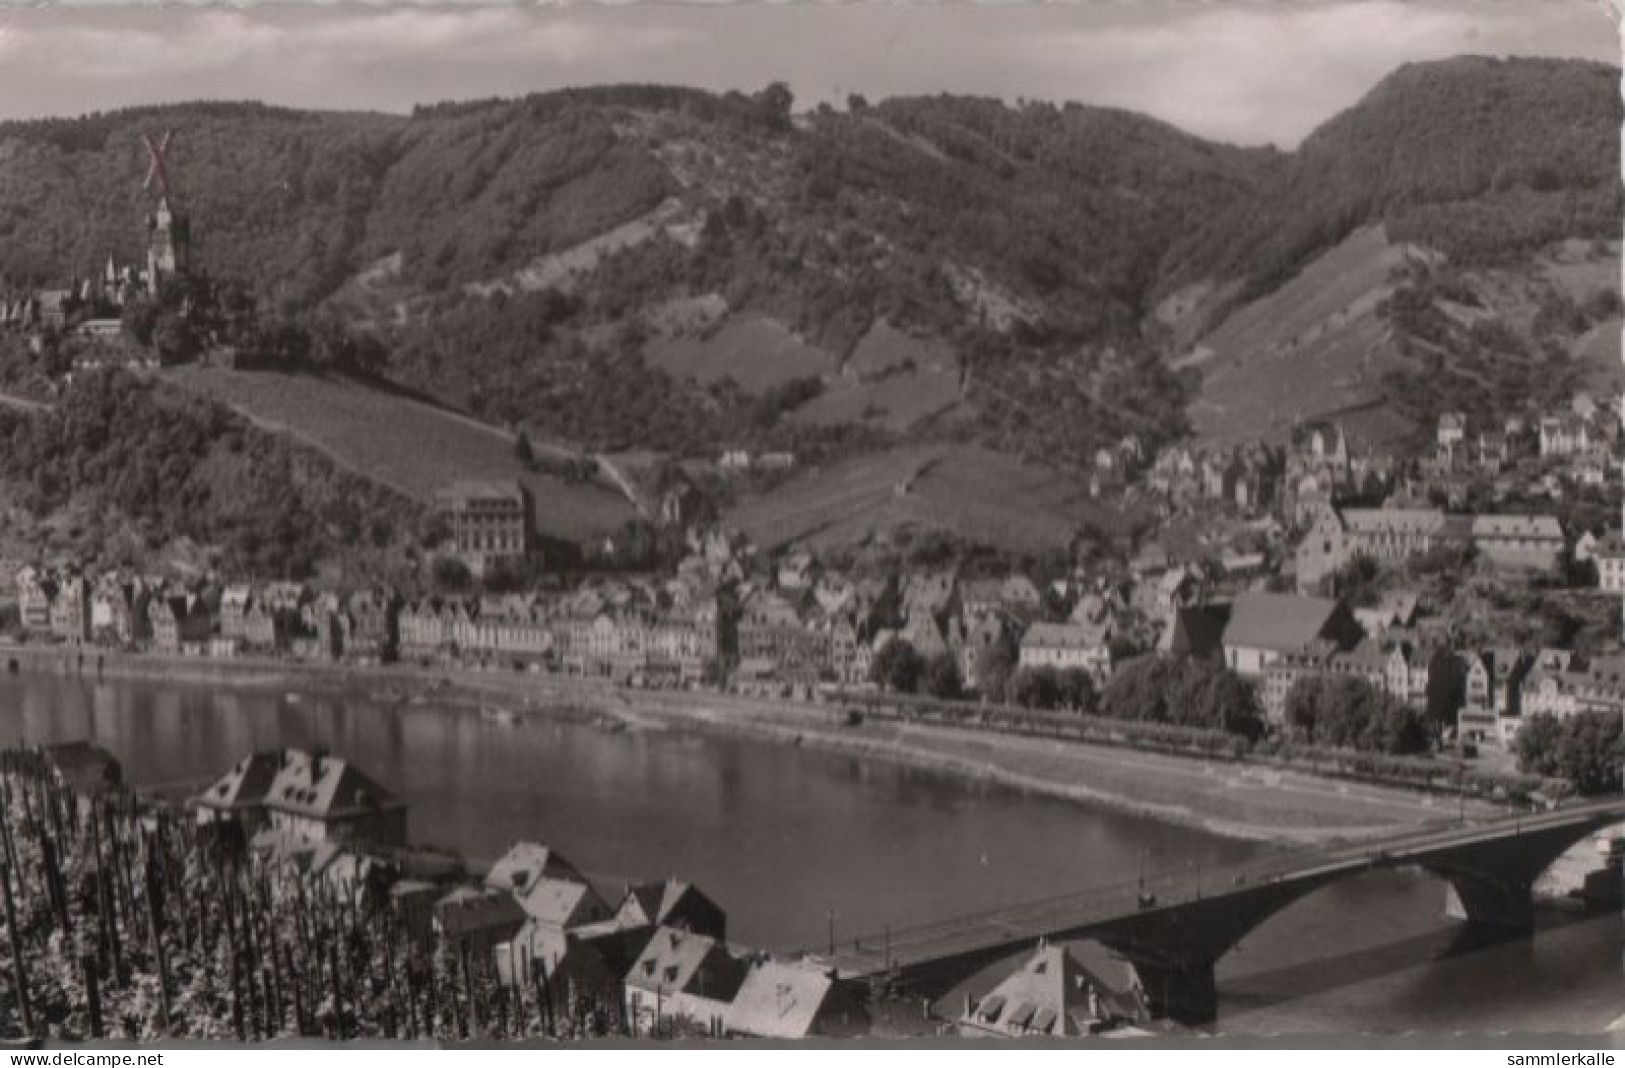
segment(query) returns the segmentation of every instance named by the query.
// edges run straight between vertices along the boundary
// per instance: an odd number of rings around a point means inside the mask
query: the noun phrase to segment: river
[[[772,948],[815,947],[827,941],[832,915],[838,938],[1134,879],[1142,863],[1152,872],[1238,863],[1270,847],[981,783],[785,745],[662,729],[615,731],[543,715],[502,724],[471,710],[379,703],[362,694],[286,694],[145,681],[91,682],[52,674],[0,677],[0,744],[90,738],[117,754],[135,786],[197,789],[251,750],[282,745],[323,746],[352,760],[410,803],[411,838],[487,863],[518,838],[536,839],[560,850],[613,897],[624,881],[674,875],[694,881],[728,910],[732,940]],[[1222,1026],[1256,1033],[1337,1030],[1599,1030],[1625,1011],[1625,924],[1618,915],[1583,915],[1561,907],[1543,908],[1537,937],[1487,945],[1473,943],[1443,914],[1441,885],[1420,874],[1384,873],[1333,885],[1275,916],[1219,965]]]

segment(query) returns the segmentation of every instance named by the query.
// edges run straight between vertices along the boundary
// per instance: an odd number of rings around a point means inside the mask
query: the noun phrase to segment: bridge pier
[[[1168,1018],[1185,1025],[1198,1025],[1213,1022],[1219,1014],[1214,962],[1201,960],[1173,962],[1146,959],[1127,958],[1150,1017],[1154,1019]]]
[[[1455,919],[1514,932],[1532,932],[1535,925],[1533,880],[1519,877],[1507,878],[1491,878],[1477,875],[1458,874],[1450,876],[1446,888],[1446,915]]]

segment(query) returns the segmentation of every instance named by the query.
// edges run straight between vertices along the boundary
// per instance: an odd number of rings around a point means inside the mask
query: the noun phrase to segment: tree
[[[1423,717],[1361,678],[1344,676],[1302,676],[1290,688],[1285,703],[1285,719],[1292,734],[1310,744],[1398,755],[1425,752],[1430,745],[1430,735]]]
[[[1590,712],[1567,717],[1557,756],[1560,771],[1582,795],[1592,795],[1619,791],[1622,784],[1621,765],[1625,758],[1625,740],[1622,736],[1621,716],[1611,713]]]
[[[1379,709],[1369,722],[1366,749],[1394,755],[1426,754],[1431,745],[1432,738],[1424,717],[1413,708],[1391,699],[1384,699]]]
[[[1035,668],[1021,668],[1013,676],[1008,687],[1010,699],[1016,704],[1026,708],[1041,710],[1053,710],[1060,700],[1060,683],[1055,669],[1047,665]]]
[[[456,557],[442,556],[436,558],[432,565],[432,577],[435,585],[444,590],[458,592],[466,591],[472,584],[472,576],[466,564]]]
[[[1460,657],[1448,649],[1439,649],[1430,660],[1426,690],[1426,717],[1436,736],[1455,726],[1458,714],[1466,699],[1467,668]]]
[[[1162,722],[1168,721],[1167,702],[1171,687],[1172,660],[1157,656],[1145,656],[1127,663],[1110,677],[1102,695],[1101,705],[1106,715],[1116,719]]]
[[[1007,631],[1001,630],[997,638],[978,652],[975,667],[976,689],[986,700],[997,703],[1006,700],[1010,679],[1014,675],[1019,659],[1019,653],[1014,640]]]
[[[202,340],[187,315],[165,310],[158,314],[151,333],[152,346],[162,364],[171,365],[189,362],[201,354]]]
[[[1350,604],[1362,607],[1374,606],[1380,599],[1378,584],[1381,573],[1380,566],[1375,559],[1363,553],[1357,553],[1341,568],[1334,574],[1332,587],[1335,594],[1348,600]]]
[[[1078,712],[1092,713],[1097,710],[1098,698],[1092,673],[1083,668],[1070,668],[1057,673],[1057,702],[1059,706]]]
[[[932,697],[947,700],[959,699],[963,693],[963,683],[957,658],[950,652],[944,652],[933,657],[925,663],[923,671],[923,690]]]
[[[921,659],[911,643],[901,638],[893,638],[875,656],[871,666],[870,679],[883,689],[899,693],[914,693],[918,686],[922,668]]]
[[[1195,726],[1223,731],[1255,741],[1264,734],[1265,724],[1255,688],[1233,672],[1220,666],[1194,661],[1184,661],[1187,684],[1179,693],[1176,706],[1190,709]]]
[[[1520,771],[1553,778],[1558,774],[1557,749],[1563,734],[1562,724],[1557,717],[1548,713],[1539,713],[1525,716],[1513,740],[1512,748]]]
[[[762,122],[772,130],[785,130],[789,129],[794,99],[793,94],[786,83],[776,80],[758,93],[755,99]]]

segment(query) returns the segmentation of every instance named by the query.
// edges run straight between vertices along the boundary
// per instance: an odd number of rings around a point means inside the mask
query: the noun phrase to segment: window
[[[1003,995],[993,994],[983,1000],[978,1009],[978,1015],[983,1022],[990,1023],[997,1022],[1005,1002]]]

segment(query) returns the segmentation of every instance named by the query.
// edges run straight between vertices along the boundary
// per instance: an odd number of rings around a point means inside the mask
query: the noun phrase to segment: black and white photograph
[[[0,4],[0,1046],[18,1048],[394,1044],[435,1049],[808,1045],[1005,1051],[1043,1043],[1207,1057],[1197,1044],[1504,1042],[1596,1058],[1625,1045],[1625,398],[1620,7],[1595,0],[1079,0],[1069,2]]]

